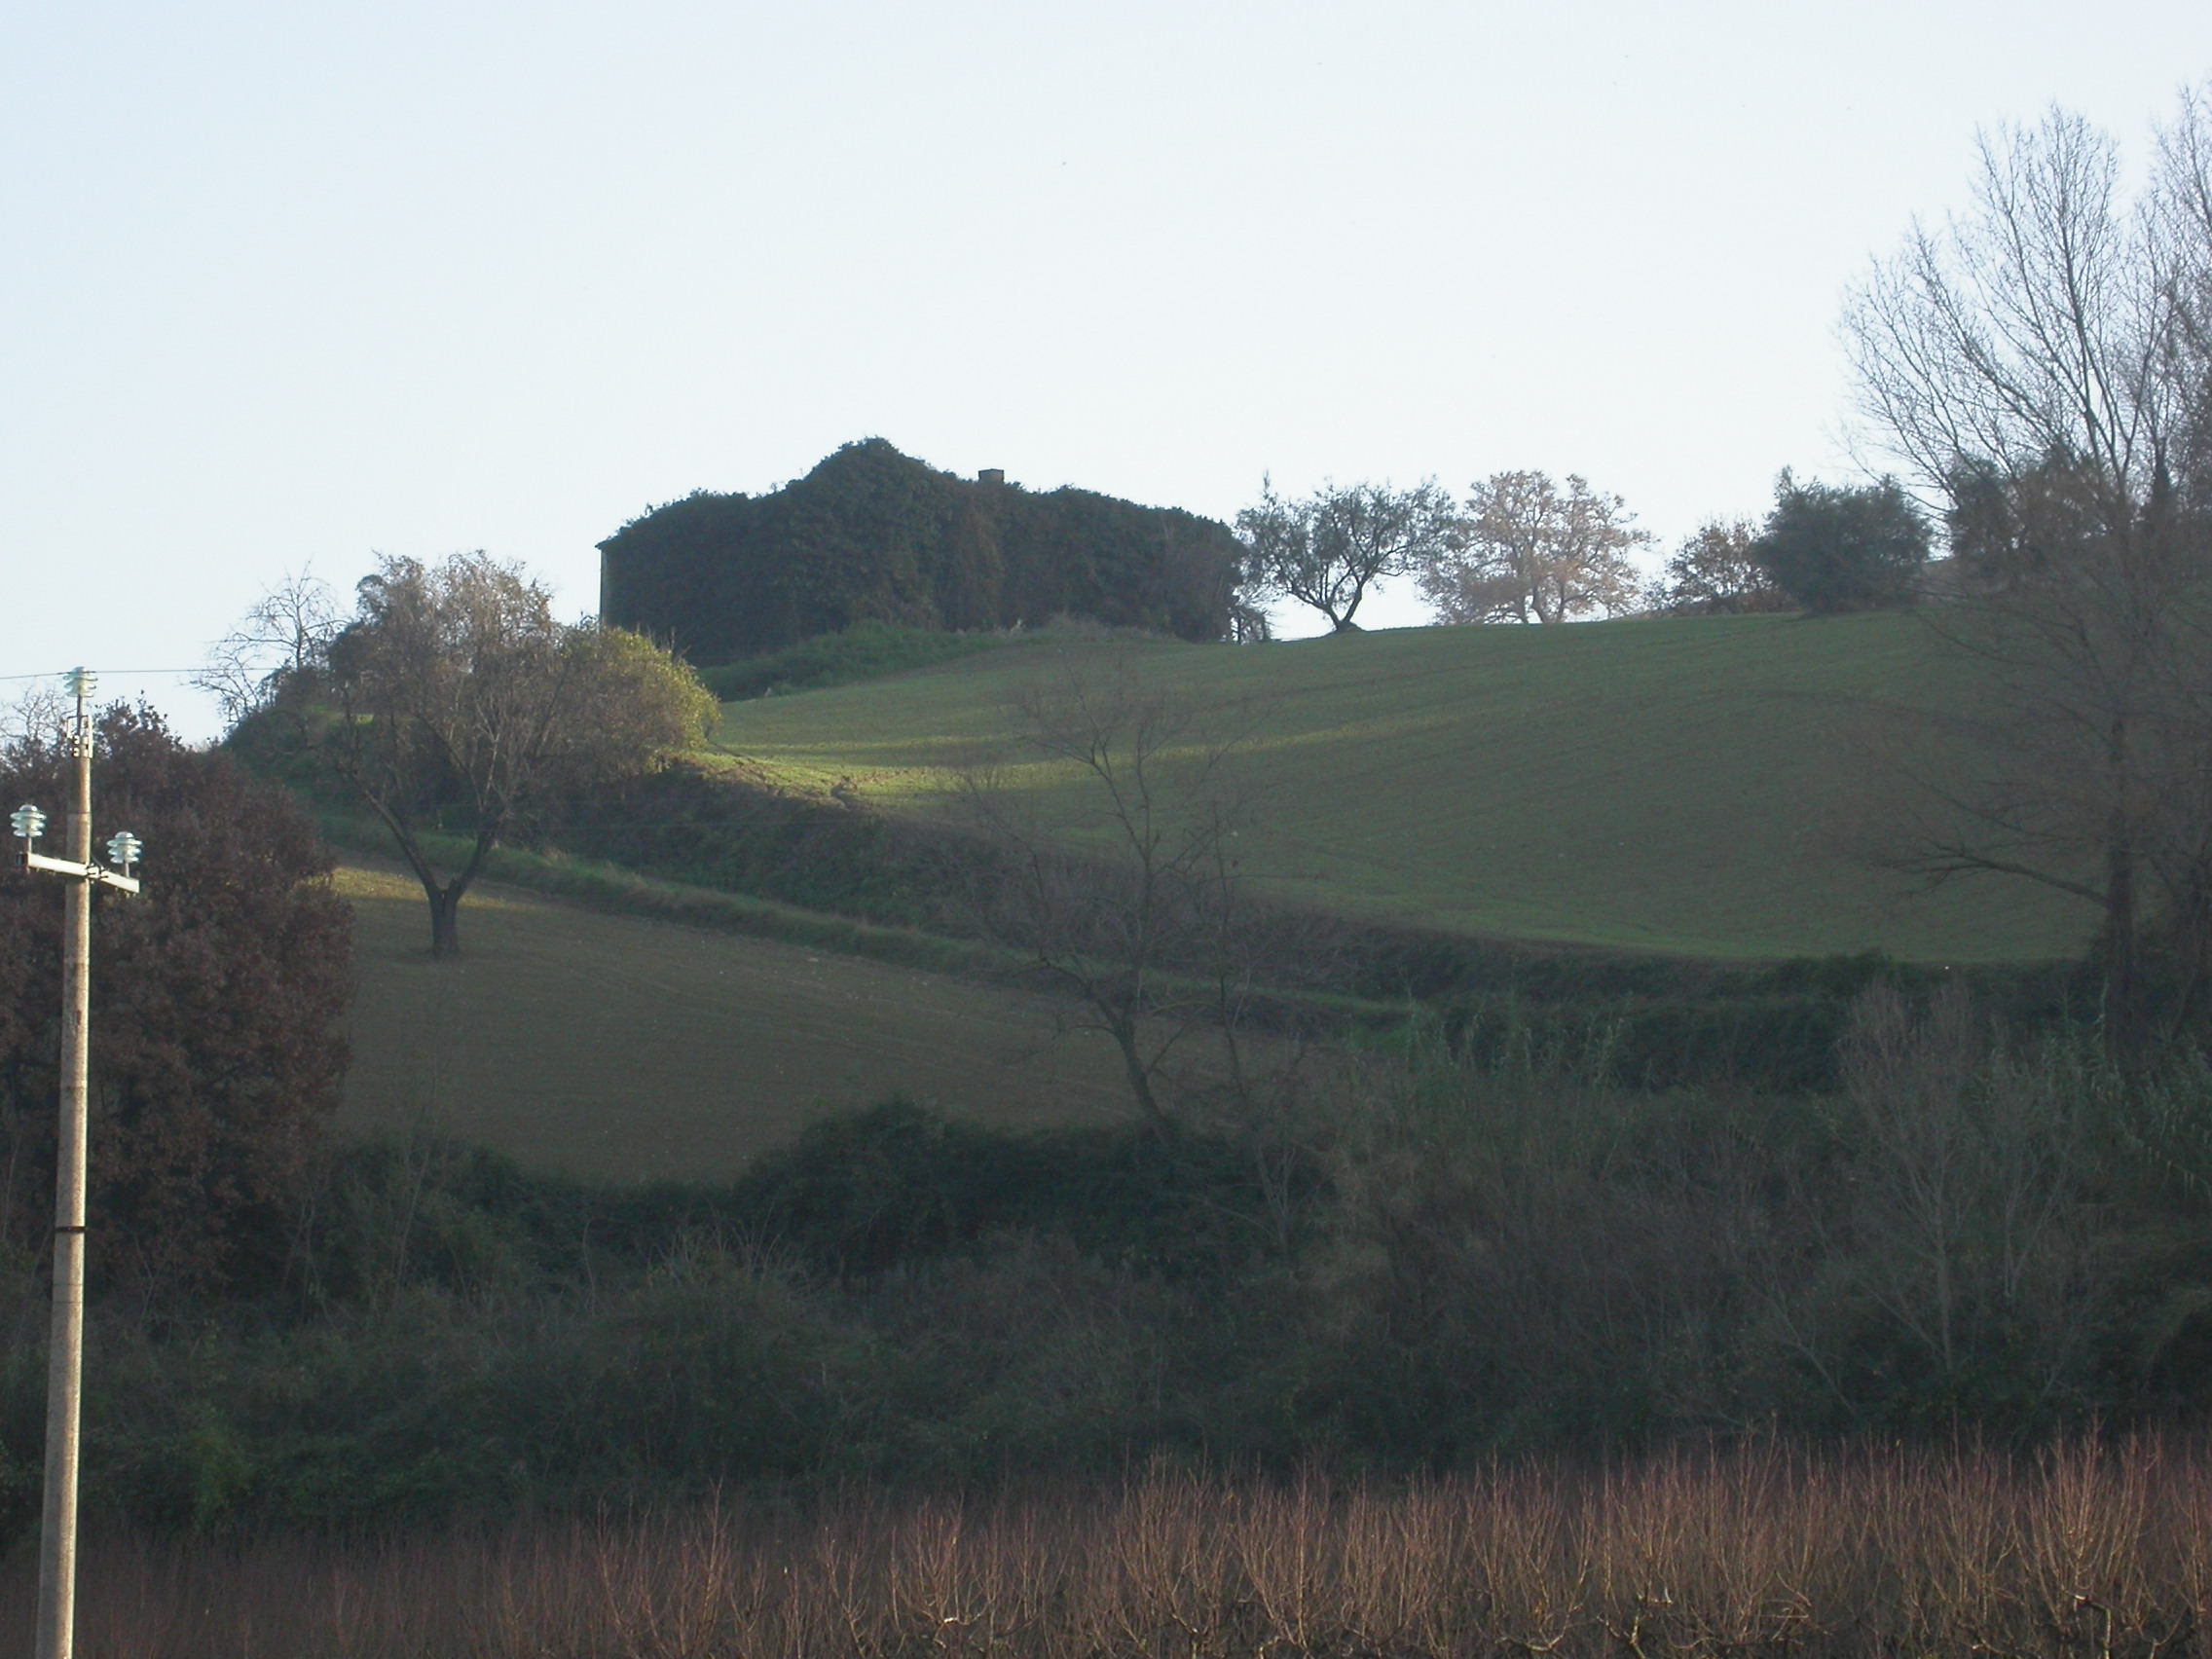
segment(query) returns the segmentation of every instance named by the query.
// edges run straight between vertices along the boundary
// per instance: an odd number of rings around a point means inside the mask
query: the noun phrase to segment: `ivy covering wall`
[[[1177,509],[1148,507],[1071,487],[1041,494],[1000,482],[969,481],[905,456],[881,438],[842,446],[800,480],[758,498],[702,491],[645,513],[601,543],[603,619],[667,641],[697,664],[731,662],[870,620],[953,631],[1035,625],[1065,615],[1203,641],[1226,636],[1238,578],[1238,546],[1228,526]]]

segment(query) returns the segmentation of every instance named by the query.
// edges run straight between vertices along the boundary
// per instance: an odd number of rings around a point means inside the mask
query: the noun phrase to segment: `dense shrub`
[[[663,877],[876,922],[944,928],[949,921],[946,901],[983,851],[970,841],[849,803],[836,793],[828,800],[775,788],[745,772],[674,765],[658,773],[572,795],[561,804],[557,819],[540,827],[542,838],[571,853],[608,861]]]
[[[1797,483],[1786,469],[1778,482],[1775,504],[1751,551],[1775,585],[1810,612],[1829,613],[1902,606],[1912,602],[1921,571],[1930,556],[1931,535],[1925,517],[1893,477],[1862,488]]]
[[[115,708],[98,721],[93,784],[96,835],[129,827],[147,848],[139,897],[94,897],[91,1267],[95,1275],[134,1279],[142,1290],[262,1277],[280,1268],[317,1126],[336,1105],[347,1057],[343,1021],[350,988],[350,910],[328,885],[331,861],[311,821],[283,792],[252,780],[226,756],[187,749],[149,711]],[[7,1136],[0,1226],[8,1249],[36,1254],[50,1214],[58,1057],[61,884],[15,865],[0,869],[0,1126]],[[0,754],[0,798],[44,802],[57,833],[74,765],[58,739],[25,739]]]
[[[1835,1093],[1777,1096],[1731,1088],[1625,1089],[1605,1078],[1602,1049],[1503,1032],[1481,1052],[1432,1026],[1399,1059],[1341,1069],[1334,1088],[1280,1123],[1162,1142],[1134,1131],[1007,1135],[896,1103],[824,1122],[728,1186],[611,1189],[526,1174],[488,1154],[427,1142],[342,1150],[304,1210],[286,1287],[248,1301],[147,1304],[110,1296],[95,1312],[88,1476],[97,1512],[174,1528],[492,1513],[698,1494],[732,1484],[940,1483],[1105,1474],[1154,1454],[1281,1471],[1314,1463],[1380,1472],[1469,1470],[1506,1451],[1647,1447],[1759,1424],[1817,1434],[1946,1435],[1963,1423],[2000,1439],[2200,1413],[2212,1384],[2212,1067],[2133,1080],[2106,1070],[2090,1038],[2013,1039],[1953,987],[1919,999],[1876,984],[1849,1017]],[[17,1336],[0,1378],[0,1511],[27,1521],[40,1425],[31,1279],[11,1279]]]

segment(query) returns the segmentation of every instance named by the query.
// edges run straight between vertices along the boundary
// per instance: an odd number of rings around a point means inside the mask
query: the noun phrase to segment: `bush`
[[[653,774],[570,796],[543,833],[569,853],[611,862],[667,878],[889,925],[944,928],[946,898],[984,852],[973,841],[835,799],[825,800],[770,787],[739,772],[675,765]]]
[[[323,1119],[337,1106],[347,1056],[343,1023],[349,995],[351,911],[328,884],[333,862],[311,822],[284,793],[250,779],[225,756],[184,747],[150,711],[115,707],[98,720],[93,813],[100,831],[130,827],[146,845],[140,896],[95,898],[90,1205],[98,1238],[90,1260],[95,1274],[135,1279],[144,1290],[263,1279],[282,1266],[296,1202]],[[18,866],[0,871],[0,1116],[10,1142],[0,1210],[9,1247],[35,1252],[46,1235],[58,1079],[60,883]],[[0,755],[0,796],[59,806],[73,789],[73,763],[58,739],[21,741]]]
[[[1897,607],[1912,603],[1919,573],[1930,554],[1930,533],[1925,518],[1893,477],[1864,487],[1798,486],[1787,469],[1778,480],[1775,504],[1752,547],[1753,556],[1776,584],[1810,612],[1826,613]]]
[[[2202,1411],[2212,1341],[2212,1065],[2132,1080],[2105,1069],[2091,1035],[2011,1036],[1953,986],[1924,997],[1876,982],[1848,1012],[1839,1090],[1779,1097],[1736,1088],[1628,1089],[1611,1081],[1613,1027],[1546,1030],[1500,1020],[1480,1050],[1429,1025],[1394,1060],[1338,1067],[1326,1105],[1272,1138],[1188,1133],[1169,1146],[1136,1130],[1005,1134],[895,1102],[825,1121],[726,1187],[608,1188],[528,1174],[488,1154],[425,1141],[340,1150],[305,1204],[286,1284],[248,1301],[107,1299],[94,1312],[87,1473],[94,1514],[202,1530],[566,1510],[862,1480],[939,1488],[999,1478],[1094,1477],[1156,1456],[1262,1470],[1468,1471],[1510,1452],[1650,1448],[1742,1424],[1824,1434],[2038,1436]],[[28,1524],[40,1431],[34,1322],[17,1318],[0,1395],[0,1518]],[[4,1281],[20,1307],[36,1299],[28,1273]]]

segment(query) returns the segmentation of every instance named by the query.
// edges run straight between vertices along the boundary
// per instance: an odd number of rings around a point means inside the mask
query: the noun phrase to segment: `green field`
[[[822,1112],[903,1094],[956,1114],[1010,1126],[1118,1120],[1128,1108],[1111,1048],[1091,1033],[1061,1033],[1062,1007],[1037,997],[932,974],[660,921],[596,912],[511,889],[481,886],[462,907],[463,956],[433,964],[421,890],[400,874],[355,863],[340,870],[340,887],[355,905],[357,988],[350,1026],[354,1054],[341,1128],[427,1132],[492,1146],[534,1165],[611,1178],[725,1178]]]
[[[955,767],[1006,744],[1018,688],[1111,653],[1131,653],[1146,680],[1250,712],[1246,776],[1263,803],[1245,865],[1274,893],[1301,903],[1493,937],[1745,960],[1880,950],[1925,962],[2057,958],[2081,948],[2090,918],[2080,904],[2012,883],[1959,883],[1932,893],[1868,862],[1850,828],[1871,778],[1853,738],[1871,703],[1937,697],[1926,629],[1908,613],[1817,619],[1773,616],[1632,620],[1560,628],[1410,629],[1242,647],[1152,642],[1040,642],[863,684],[726,705],[719,741],[789,783],[819,790],[838,782],[894,812],[941,811]],[[1066,778],[1033,766],[1017,774],[1028,789],[1065,790]]]

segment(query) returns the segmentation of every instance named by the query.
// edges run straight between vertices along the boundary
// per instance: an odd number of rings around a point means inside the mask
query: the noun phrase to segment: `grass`
[[[840,632],[816,637],[781,650],[701,671],[701,680],[722,700],[736,700],[822,688],[882,678],[992,648],[1007,637],[908,627],[866,620]]]
[[[493,849],[484,867],[491,882],[573,901],[589,908],[724,931],[936,972],[985,976],[1016,966],[1004,951],[905,927],[879,924],[760,898],[645,874],[607,861],[503,846]],[[395,868],[388,832],[373,822],[327,812],[319,820],[324,838],[334,846],[368,855],[370,866]],[[469,843],[458,836],[424,832],[418,837],[425,852],[449,871],[461,866],[470,853]]]
[[[1783,616],[1634,620],[1562,628],[1414,629],[1246,647],[1071,641],[1009,646],[883,682],[725,706],[719,742],[793,786],[846,791],[896,812],[940,810],[957,766],[1010,743],[1009,701],[1022,684],[1115,651],[1133,653],[1146,680],[1250,714],[1247,779],[1265,807],[1244,864],[1271,891],[1300,903],[1490,937],[1741,960],[1884,951],[1907,960],[1941,963],[2046,960],[2078,952],[2091,920],[2080,904],[2012,883],[1960,883],[1934,891],[1870,865],[1852,840],[1869,784],[1854,734],[1874,705],[1939,695],[1924,626],[1908,614],[1814,619]],[[1027,787],[1051,792],[1065,780],[1032,767]]]
[[[777,1654],[793,1659],[1148,1659],[1263,1654],[1310,1659],[1446,1659],[1512,1652],[1560,1656],[2002,1654],[2018,1659],[2201,1653],[2212,1581],[2212,1469],[2202,1452],[2144,1441],[2111,1449],[2090,1441],[2027,1460],[1975,1450],[1806,1454],[1783,1448],[1677,1454],[1608,1469],[1499,1468],[1482,1477],[1395,1488],[1225,1482],[1157,1470],[1111,1489],[897,1502],[864,1490],[784,1508],[750,1504],[381,1539],[94,1542],[81,1570],[81,1650],[117,1659],[278,1653],[300,1659],[464,1654],[486,1659],[623,1654],[645,1659]],[[30,1630],[31,1560],[18,1550],[4,1584],[6,1641],[20,1644]]]
[[[353,1060],[342,1128],[430,1133],[490,1146],[534,1165],[612,1179],[729,1177],[824,1112],[903,1094],[980,1122],[1012,1127],[1114,1120],[1124,1112],[1125,1089],[1102,1039],[1059,1030],[1064,1009],[1042,998],[887,963],[644,917],[603,913],[508,887],[481,885],[463,904],[461,958],[433,964],[422,891],[392,868],[355,860],[338,877],[357,915]]]

